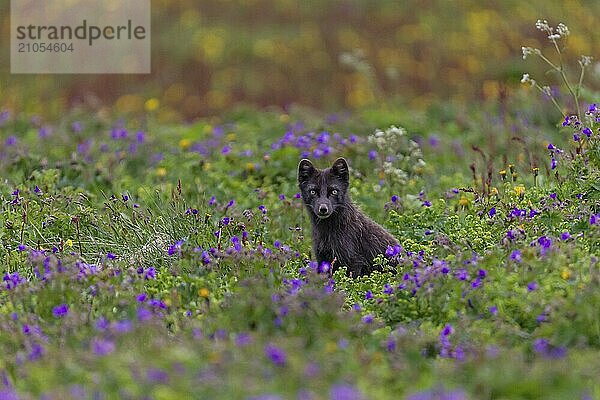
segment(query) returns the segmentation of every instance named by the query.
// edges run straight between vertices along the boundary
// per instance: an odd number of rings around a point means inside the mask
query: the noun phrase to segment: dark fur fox
[[[332,268],[336,269],[341,266],[346,266],[349,275],[355,277],[368,274],[374,270],[373,259],[380,254],[385,254],[388,247],[398,244],[397,240],[381,226],[372,220],[357,208],[352,202],[348,193],[349,183],[349,172],[348,165],[345,159],[339,157],[330,168],[322,170],[315,168],[309,160],[305,159],[300,161],[298,169],[298,181],[302,197],[311,218],[312,228],[313,249],[318,263],[335,261]]]

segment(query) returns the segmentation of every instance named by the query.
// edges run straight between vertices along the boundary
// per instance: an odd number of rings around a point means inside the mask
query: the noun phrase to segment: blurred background
[[[540,77],[546,73],[546,66],[539,60],[522,61],[521,45],[551,50],[545,35],[533,26],[538,18],[547,19],[553,27],[562,21],[572,30],[565,51],[568,56],[600,56],[600,31],[597,27],[600,4],[597,0],[534,1],[508,0],[503,1],[383,0],[307,0],[152,0],[152,73],[148,75],[11,75],[9,61],[9,0],[0,2],[0,25],[2,53],[6,55],[0,59],[0,105],[6,108],[53,117],[73,107],[96,110],[104,108],[125,114],[155,111],[160,121],[178,121],[219,114],[240,104],[287,107],[294,103],[330,111],[376,106],[385,101],[422,109],[439,102],[465,103],[476,101],[496,101],[517,87],[524,72]],[[596,76],[587,82],[598,87],[600,64],[595,64]],[[547,76],[543,80],[548,83],[557,77]]]

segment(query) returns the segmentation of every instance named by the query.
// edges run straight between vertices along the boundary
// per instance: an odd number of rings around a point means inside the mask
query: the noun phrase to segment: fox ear
[[[342,179],[343,182],[347,184],[349,181],[349,168],[347,163],[345,159],[343,158],[338,158],[333,164],[331,168],[331,172],[336,176]]]
[[[310,179],[310,177],[314,174],[315,170],[315,169],[312,163],[307,159],[302,159],[299,164],[298,167],[298,179],[299,183],[305,182]]]

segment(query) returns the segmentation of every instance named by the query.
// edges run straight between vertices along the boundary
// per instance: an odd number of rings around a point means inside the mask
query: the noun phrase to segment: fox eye
[[[316,191],[314,190],[310,190],[310,194],[314,196],[315,194],[316,196]]]
[[[338,190],[337,189],[333,189],[331,192],[332,195],[336,195],[338,194]]]

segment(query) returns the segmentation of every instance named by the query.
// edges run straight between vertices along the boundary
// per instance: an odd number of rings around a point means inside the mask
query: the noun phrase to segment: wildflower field
[[[530,63],[547,63],[551,76],[523,74],[522,85],[489,101],[458,103],[438,101],[423,109],[382,101],[333,113],[297,106],[261,109],[237,105],[215,117],[169,122],[160,116],[161,100],[148,98],[143,112],[130,114],[74,107],[54,119],[0,105],[0,228],[2,271],[0,298],[0,399],[334,399],[598,399],[600,392],[600,96],[584,83],[594,79],[594,62],[589,56],[568,60],[562,48],[570,33],[566,26],[539,21],[536,25],[550,48],[522,47],[517,68],[526,72]],[[377,260],[384,271],[356,279],[312,260],[310,221],[298,192],[296,175],[299,159],[308,158],[323,168],[342,155],[350,165],[350,191],[355,202],[400,241]],[[546,86],[545,79],[556,79],[557,85]]]

